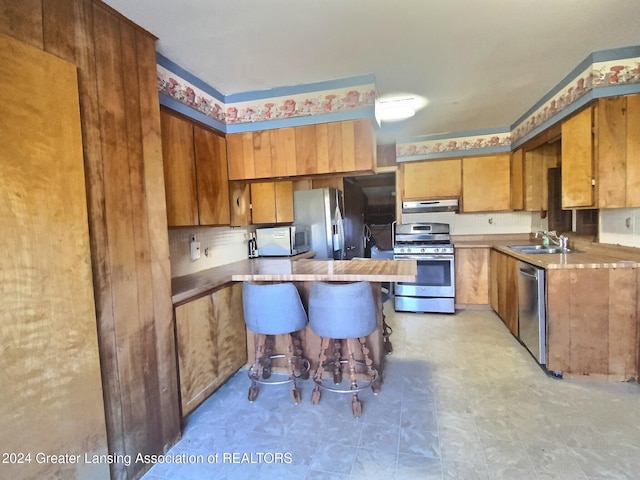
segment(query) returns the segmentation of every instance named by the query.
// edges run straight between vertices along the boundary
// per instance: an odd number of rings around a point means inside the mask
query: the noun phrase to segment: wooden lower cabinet
[[[464,308],[465,305],[483,305],[485,306],[489,304],[489,261],[491,248],[487,247],[480,247],[476,248],[455,248],[455,297],[456,305]]]
[[[513,257],[494,250],[490,251],[490,304],[514,336],[519,336],[518,306],[518,281],[517,260]]]
[[[576,375],[602,375],[619,380],[630,380],[638,377],[638,270],[630,268],[603,269],[548,269],[546,274],[547,290],[547,313],[548,369]]]
[[[175,317],[182,416],[187,415],[247,362],[246,332],[242,306],[242,284],[238,283],[187,303],[175,307]]]

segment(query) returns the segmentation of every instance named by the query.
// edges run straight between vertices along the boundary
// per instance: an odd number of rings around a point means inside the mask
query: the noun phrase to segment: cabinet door
[[[161,124],[162,146],[168,226],[183,226],[198,225],[198,215],[196,177],[192,124],[161,109]]]
[[[626,113],[627,117],[626,132],[627,149],[626,152],[627,163],[626,170],[626,207],[640,207],[640,95],[631,95],[627,97],[627,106]]]
[[[298,175],[318,174],[318,166],[316,140],[316,125],[308,125],[306,126],[295,127],[295,143],[297,167],[296,171]]]
[[[597,162],[597,199],[599,208],[624,208],[626,204],[626,167],[627,163],[626,152],[627,137],[626,120],[626,96],[600,99],[597,106],[597,152],[596,156]]]
[[[236,180],[251,179],[255,178],[254,146],[253,135],[252,131],[243,133],[231,134],[226,137],[227,143],[227,152],[228,174],[230,180]]]
[[[456,284],[455,288],[456,298],[456,303],[466,305],[485,305],[489,304],[489,256],[490,248],[455,248],[455,276]]]
[[[510,186],[511,182],[510,165],[510,154],[481,157],[467,157],[462,160],[462,188],[463,212],[503,211],[510,210]]]
[[[251,191],[251,209],[252,223],[256,224],[277,223],[289,223],[293,222],[293,184],[289,181],[283,181],[281,182],[264,182],[252,183],[250,187]]]
[[[259,182],[257,183],[251,183],[250,187],[251,195],[251,218],[253,224],[257,224],[276,223],[275,182]]]
[[[199,221],[199,225],[230,225],[229,193],[226,154],[226,144],[224,138],[208,130],[194,125],[194,137],[195,159],[197,178],[197,190]]]
[[[503,253],[492,250],[490,253],[490,302],[492,307],[503,321],[507,327],[515,336],[519,336],[518,301],[518,283],[517,260]]]
[[[272,172],[274,177],[287,177],[296,175],[296,160],[295,137],[295,130],[292,126],[287,128],[275,129],[269,131],[270,135],[271,159]]]
[[[246,334],[242,312],[241,284],[236,284],[206,296],[179,306],[175,308],[182,415],[185,416],[194,409],[246,362]]]
[[[577,114],[562,123],[562,186],[563,208],[594,207],[594,189],[592,182],[594,178],[592,121],[593,109],[590,107]]]
[[[275,182],[275,190],[274,188],[276,211],[276,221],[279,223],[290,223],[294,221],[293,198],[293,184],[289,181],[283,181],[279,182]]]
[[[251,211],[250,206],[251,202],[250,193],[250,186],[247,182],[241,181],[230,181],[229,183],[230,220],[231,226],[248,226],[251,222]]]
[[[450,159],[446,160],[437,160],[413,162],[406,162],[401,164],[401,172],[403,184],[403,200],[451,197],[459,197],[461,193],[461,166],[462,164],[460,159]]]

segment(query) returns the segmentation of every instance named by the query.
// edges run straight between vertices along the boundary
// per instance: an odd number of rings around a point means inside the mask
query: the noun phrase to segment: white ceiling
[[[400,138],[511,125],[593,51],[640,44],[640,0],[634,0],[227,0],[105,0],[108,4],[158,37],[157,49],[160,53],[224,94],[253,91],[336,79],[374,73],[379,96],[395,92],[411,92],[426,97],[430,104],[413,118],[401,122],[384,124],[377,132],[377,144],[389,144]]]

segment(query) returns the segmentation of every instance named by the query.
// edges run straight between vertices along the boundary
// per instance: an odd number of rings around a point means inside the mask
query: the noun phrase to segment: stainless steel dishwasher
[[[518,262],[519,275],[518,279],[519,307],[519,339],[542,366],[547,364],[546,355],[547,351],[546,344],[546,318],[545,295],[545,273],[543,269],[524,262]]]

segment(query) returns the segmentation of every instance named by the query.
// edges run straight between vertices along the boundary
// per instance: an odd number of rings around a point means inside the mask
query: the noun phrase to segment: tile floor
[[[557,379],[546,375],[491,311],[463,311],[453,315],[394,313],[390,301],[384,307],[393,330],[394,353],[387,358],[383,389],[376,397],[368,390],[360,394],[364,413],[358,420],[352,417],[349,396],[325,392],[318,406],[310,403],[312,380],[302,381],[303,401],[298,405],[291,404],[287,385],[263,389],[255,403],[246,402],[248,380],[243,369],[187,418],[182,440],[171,449],[170,455],[190,454],[197,462],[180,465],[156,464],[142,479],[190,479],[395,480],[435,479],[478,480],[595,480],[640,478],[640,385],[584,379]]]

